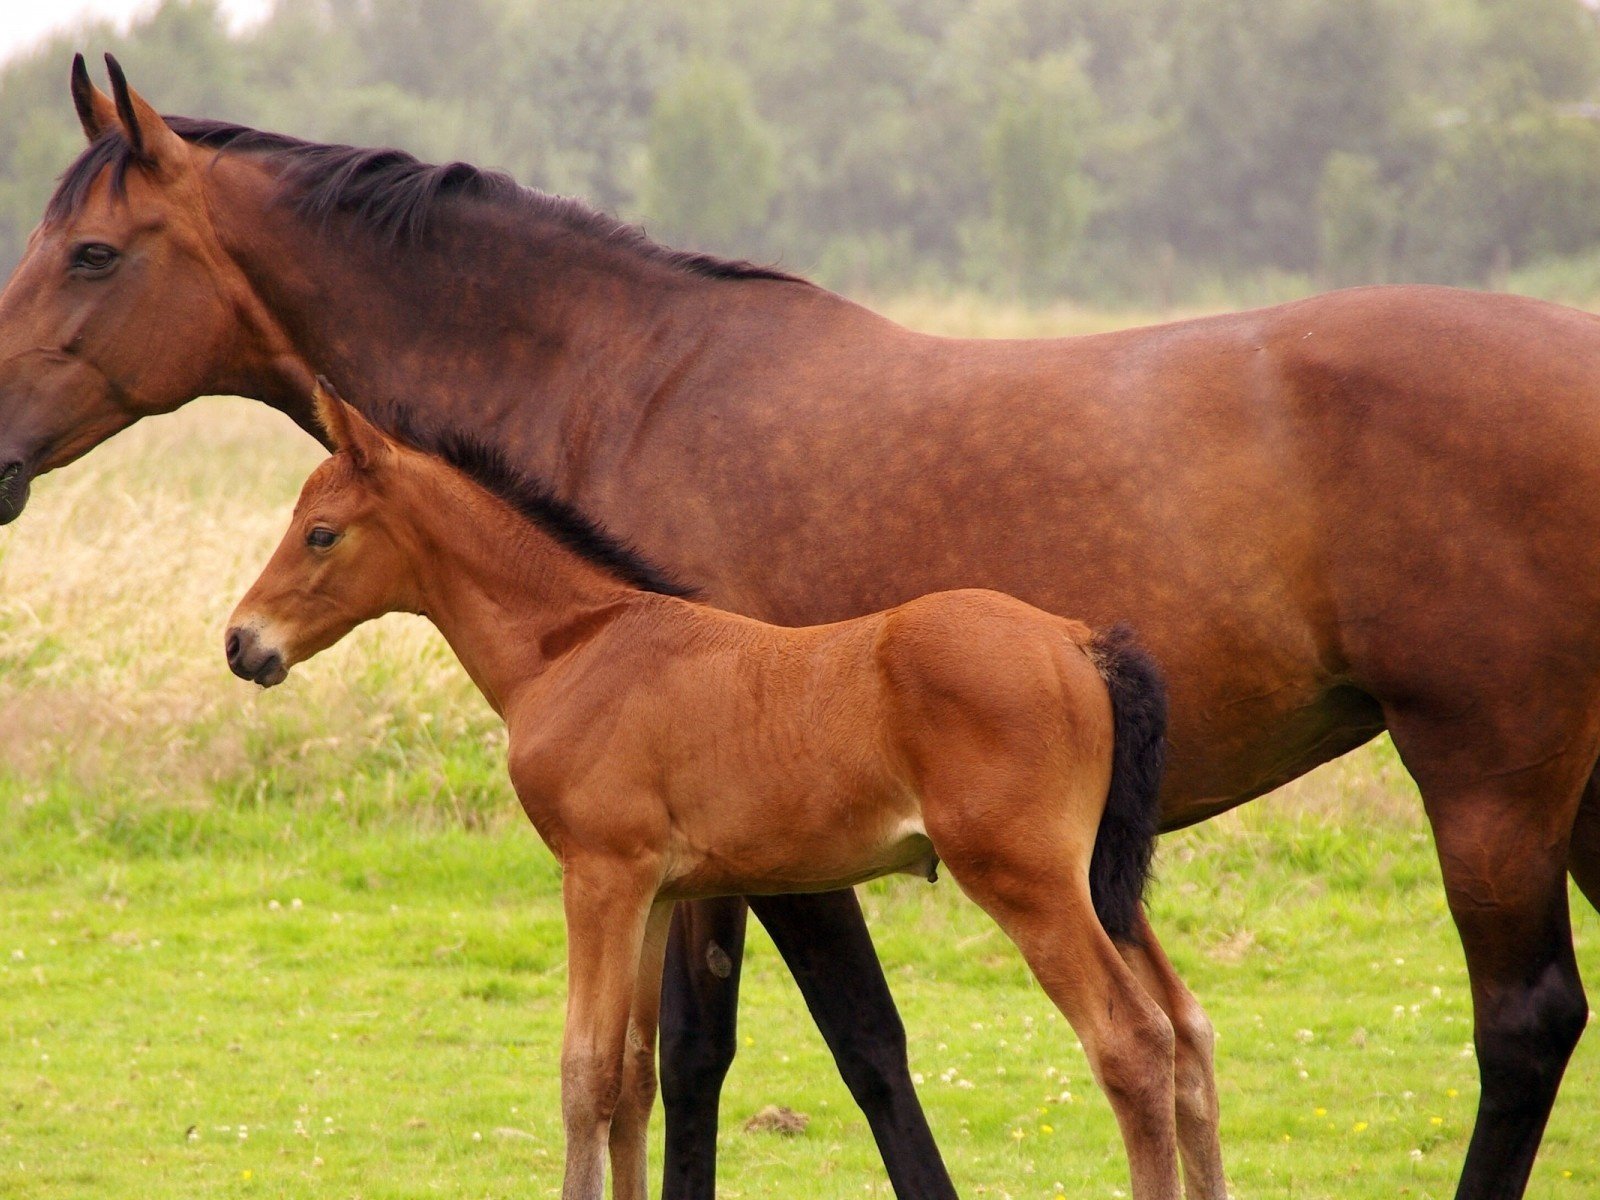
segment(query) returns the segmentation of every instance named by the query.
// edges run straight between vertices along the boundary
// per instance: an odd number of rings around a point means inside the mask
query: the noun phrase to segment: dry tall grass
[[[245,400],[204,399],[168,417],[145,421],[73,466],[39,480],[27,515],[0,535],[0,771],[19,792],[59,785],[131,799],[205,803],[215,786],[284,768],[334,780],[360,760],[397,748],[389,733],[398,723],[434,733],[434,739],[496,739],[498,726],[432,628],[420,620],[396,616],[376,623],[297,671],[292,687],[265,695],[229,675],[220,649],[224,620],[283,532],[300,484],[323,452],[279,415]],[[426,754],[430,738],[405,738],[407,754]],[[298,761],[313,748],[321,765]]]

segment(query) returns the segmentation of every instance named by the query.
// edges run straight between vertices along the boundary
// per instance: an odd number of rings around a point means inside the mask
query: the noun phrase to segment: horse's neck
[[[459,503],[437,504],[435,492],[419,505],[409,503],[423,611],[437,627],[491,706],[503,716],[516,697],[557,658],[568,652],[640,593],[554,541],[549,534],[514,515],[506,506],[475,490]]]
[[[594,448],[624,446],[650,413],[697,377],[696,359],[728,339],[755,307],[765,312],[780,294],[813,292],[795,285],[704,278],[542,221],[474,209],[453,215],[423,246],[387,247],[361,230],[343,230],[338,217],[330,233],[318,233],[282,204],[264,203],[258,191],[249,203],[218,205],[222,238],[308,370],[328,374],[350,402],[378,418],[406,409],[424,423],[470,429],[569,499],[584,495]],[[309,410],[278,380],[248,390],[313,429]],[[752,305],[750,289],[764,289],[761,305]],[[772,351],[774,334],[761,340]],[[721,386],[739,386],[722,375]]]

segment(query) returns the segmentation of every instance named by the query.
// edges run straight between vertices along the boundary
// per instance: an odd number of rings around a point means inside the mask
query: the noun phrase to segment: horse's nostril
[[[229,632],[226,641],[226,656],[230,664],[237,662],[239,656],[241,639],[237,630]]]

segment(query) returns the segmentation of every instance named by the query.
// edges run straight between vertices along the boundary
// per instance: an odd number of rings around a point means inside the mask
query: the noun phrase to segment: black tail
[[[1103,927],[1114,940],[1134,942],[1139,909],[1148,879],[1158,825],[1158,794],[1164,766],[1168,710],[1165,682],[1153,659],[1138,644],[1130,628],[1120,625],[1095,634],[1088,649],[1108,688],[1112,705],[1114,734],[1113,765],[1106,807],[1097,834],[1089,867],[1092,904]]]

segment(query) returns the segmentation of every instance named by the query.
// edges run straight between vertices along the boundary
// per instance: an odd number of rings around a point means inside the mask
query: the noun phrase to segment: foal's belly
[[[919,806],[912,804],[909,811],[863,811],[860,804],[829,804],[817,810],[774,813],[756,826],[741,819],[726,823],[718,836],[697,838],[681,830],[672,857],[674,866],[661,894],[677,900],[724,895],[786,894],[837,890],[890,874],[905,873],[932,880],[938,860],[923,824]]]

